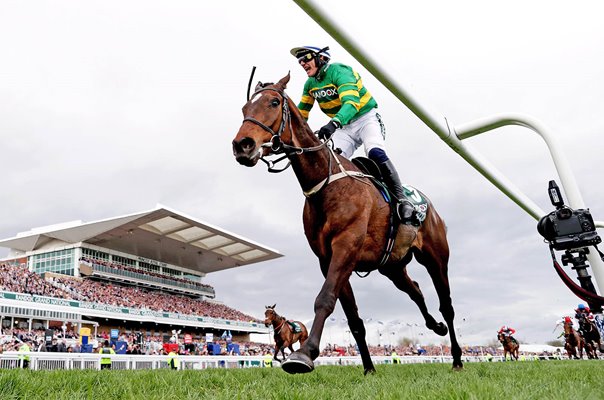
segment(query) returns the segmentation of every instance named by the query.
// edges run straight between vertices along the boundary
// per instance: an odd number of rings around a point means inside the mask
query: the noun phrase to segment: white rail
[[[100,358],[112,358],[111,369],[120,370],[169,369],[169,356],[100,354],[84,353],[50,353],[40,352],[21,353],[12,351],[0,354],[0,370],[22,368],[25,354],[29,357],[29,369],[36,370],[55,370],[100,369]],[[258,356],[179,356],[179,369],[198,370],[213,368],[258,368],[265,367],[264,357]],[[344,356],[340,357],[318,357],[314,362],[316,366],[337,365],[362,365],[362,359],[357,356]],[[452,356],[399,356],[400,364],[435,363],[452,363]],[[500,362],[504,361],[502,356],[465,356],[461,358],[465,362]],[[389,356],[372,356],[373,364],[393,364],[393,359]],[[549,356],[526,355],[522,357],[526,360],[560,359],[559,357]],[[273,362],[273,367],[279,367],[279,362]]]

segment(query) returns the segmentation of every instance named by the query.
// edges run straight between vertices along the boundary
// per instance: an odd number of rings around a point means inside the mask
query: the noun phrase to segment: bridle
[[[292,134],[291,119],[291,112],[289,106],[288,97],[285,92],[271,87],[265,87],[255,91],[251,98],[264,91],[272,91],[276,93],[281,97],[282,109],[282,117],[277,133],[271,127],[252,117],[244,117],[243,122],[250,122],[260,127],[272,135],[271,139],[268,142],[261,145],[261,149],[269,147],[273,154],[279,154],[284,153],[284,155],[274,160],[265,160],[261,154],[260,158],[268,167],[268,171],[274,173],[278,173],[283,171],[291,165],[290,161],[284,168],[278,169],[273,168],[275,164],[293,155],[299,155],[304,153],[318,151],[325,147],[329,139],[317,146],[307,147],[300,147],[289,145],[283,142],[281,137],[287,126]]]
[[[271,311],[272,316],[270,319],[270,324],[272,325],[281,318],[281,323],[276,327],[274,327],[275,334],[279,334],[284,325],[284,324],[286,320],[285,318],[280,316],[273,310]]]

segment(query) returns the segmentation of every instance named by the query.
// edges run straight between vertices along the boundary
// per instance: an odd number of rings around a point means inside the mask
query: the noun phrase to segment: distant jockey
[[[516,333],[516,329],[512,328],[505,325],[503,326],[502,326],[498,332],[498,334],[502,334],[505,336],[510,337],[510,338],[514,343],[518,343],[517,341],[512,335]]]
[[[575,310],[575,318],[579,324],[579,331],[582,336],[585,336],[585,325],[591,323],[595,322],[594,316],[591,312],[590,308],[581,303]]]

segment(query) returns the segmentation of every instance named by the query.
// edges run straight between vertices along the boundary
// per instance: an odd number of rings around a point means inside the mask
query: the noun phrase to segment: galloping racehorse
[[[583,318],[580,322],[580,330],[585,343],[585,350],[586,354],[589,359],[598,359],[597,351],[600,350],[601,340],[600,334],[598,330],[593,321],[588,320],[587,318]]]
[[[300,332],[295,332],[291,324],[283,317],[277,314],[275,311],[276,303],[272,306],[266,306],[265,315],[265,326],[269,326],[272,325],[274,332],[275,347],[274,358],[277,361],[282,362],[278,358],[279,351],[281,352],[284,360],[286,359],[284,351],[287,347],[293,354],[294,351],[293,344],[299,341],[301,346],[308,338],[308,334],[307,329],[303,323],[299,321],[293,321],[294,324],[299,326]]]
[[[569,359],[573,358],[580,359],[583,357],[583,351],[585,344],[584,340],[578,332],[572,327],[572,323],[569,319],[564,321],[564,325],[565,349],[567,352]]]
[[[513,341],[511,337],[502,333],[498,333],[498,341],[502,344],[504,352],[504,360],[507,360],[507,355],[510,354],[510,360],[518,360],[519,354],[519,344]]]
[[[287,373],[304,373],[314,370],[313,360],[319,355],[319,346],[326,319],[332,314],[337,300],[341,303],[361,355],[365,374],[375,372],[365,338],[365,327],[360,317],[349,279],[353,272],[367,272],[377,270],[391,280],[398,289],[407,293],[420,309],[427,327],[442,337],[449,332],[454,369],[462,369],[461,352],[454,330],[454,315],[448,277],[448,265],[449,251],[444,222],[430,202],[421,227],[400,224],[396,225],[395,235],[390,235],[392,211],[381,194],[367,177],[360,172],[352,162],[338,155],[326,143],[320,142],[285,92],[289,74],[275,84],[258,84],[253,95],[243,107],[244,121],[232,143],[234,156],[240,164],[251,167],[265,156],[282,153],[287,157],[306,197],[303,214],[304,231],[311,248],[317,257],[325,280],[314,304],[315,315],[308,340],[281,365]],[[429,313],[420,286],[407,275],[406,265],[414,258],[426,267],[440,300],[440,309],[446,324],[439,322]],[[388,257],[383,256],[390,241],[392,250]]]

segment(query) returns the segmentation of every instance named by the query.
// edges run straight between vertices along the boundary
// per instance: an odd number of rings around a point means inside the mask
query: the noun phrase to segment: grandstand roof
[[[140,257],[194,270],[203,273],[209,273],[281,257],[277,251],[240,236],[165,207],[158,205],[155,209],[148,211],[86,223],[77,221],[33,229],[27,232],[19,233],[16,237],[0,240],[0,247],[5,247],[22,252],[30,252],[51,246],[56,241],[71,244],[82,242],[104,248],[134,255]]]

